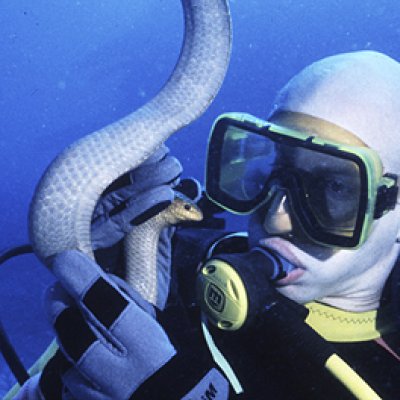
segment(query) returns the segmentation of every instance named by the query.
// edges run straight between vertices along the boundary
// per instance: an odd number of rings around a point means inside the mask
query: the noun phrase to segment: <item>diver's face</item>
[[[399,246],[396,242],[400,228],[400,215],[399,206],[378,220],[374,221],[371,233],[367,241],[357,250],[341,249],[333,249],[311,242],[302,231],[293,213],[284,192],[278,191],[268,204],[250,217],[249,234],[251,245],[260,245],[275,250],[292,263],[296,267],[286,277],[277,282],[277,288],[282,294],[299,303],[305,303],[317,300],[336,307],[352,311],[364,311],[378,308],[383,286],[398,255]],[[352,137],[346,134],[343,140],[348,144],[352,143]],[[359,146],[359,139],[355,138],[353,143]],[[324,137],[324,133],[320,132],[319,136]],[[328,133],[332,137],[332,129]]]

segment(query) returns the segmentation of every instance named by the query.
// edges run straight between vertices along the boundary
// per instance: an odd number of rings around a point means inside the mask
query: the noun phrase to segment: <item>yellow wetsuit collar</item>
[[[338,309],[330,306],[315,302],[311,302],[304,305],[310,311],[306,319],[306,323],[327,340],[333,342],[358,342],[378,339],[381,335],[376,326],[377,314],[377,310],[365,312],[351,312]]]

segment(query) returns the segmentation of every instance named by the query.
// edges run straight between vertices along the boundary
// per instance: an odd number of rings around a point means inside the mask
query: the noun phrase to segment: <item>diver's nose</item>
[[[293,228],[290,213],[287,195],[284,190],[277,190],[273,195],[272,199],[269,201],[263,224],[264,230],[270,235],[277,235],[281,234],[290,233]]]

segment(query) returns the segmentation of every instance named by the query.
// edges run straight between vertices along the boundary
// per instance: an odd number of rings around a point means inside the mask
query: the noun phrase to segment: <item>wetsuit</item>
[[[272,400],[289,399],[354,399],[353,395],[321,365],[315,362],[314,351],[304,334],[296,334],[295,320],[304,321],[313,310],[286,300],[291,311],[287,316],[284,312],[279,318],[290,330],[293,326],[294,335],[288,335],[278,329],[273,323],[245,331],[227,332],[208,326],[208,330],[216,346],[224,357],[239,383],[241,392],[227,369],[216,363],[201,327],[201,312],[196,303],[195,292],[196,271],[199,263],[205,256],[207,248],[216,240],[224,235],[223,231],[216,229],[187,229],[178,229],[174,237],[172,280],[170,293],[166,309],[157,315],[159,321],[166,331],[178,354],[137,389],[130,399],[172,399],[215,399],[220,400],[233,399]],[[376,321],[353,319],[339,314],[329,307],[321,309],[317,302],[314,309],[329,320],[338,322],[336,335],[340,337],[342,328],[352,327],[357,336],[365,333],[364,324],[380,329],[385,329],[388,333],[383,336],[385,342],[373,340],[330,343],[338,354],[385,400],[399,398],[400,388],[400,361],[396,356],[400,353],[398,296],[400,280],[400,264],[398,261],[386,286],[382,301],[382,308],[378,313]],[[49,399],[58,400],[50,393],[62,393],[62,381],[57,371],[63,371],[63,359],[55,357],[45,368],[40,385]],[[247,240],[243,237],[233,241],[221,241],[220,251],[247,252]],[[112,258],[110,250],[98,255],[98,259],[106,270],[112,270],[120,253],[116,248]],[[387,320],[392,321],[388,332]]]
[[[309,349],[302,351],[301,337],[297,337],[298,343],[290,343],[293,338],[284,338],[271,326],[265,326],[262,330],[242,332],[224,332],[209,326],[211,334],[217,346],[228,361],[240,382],[244,392],[236,395],[231,385],[229,391],[229,399],[307,399],[353,399],[354,397],[345,387],[322,366],[315,363]],[[141,386],[132,399],[152,399],[160,398],[160,387],[165,399],[180,399],[213,368],[219,369],[214,363],[200,327],[200,311],[196,305],[194,286],[197,266],[203,252],[199,250],[199,243],[209,242],[215,231],[197,230],[178,230],[175,239],[173,282],[166,310],[159,314],[159,319],[178,351],[178,356]],[[400,351],[400,338],[398,326],[398,311],[394,304],[398,304],[398,290],[400,271],[400,262],[398,262],[386,286],[382,301],[382,312],[378,312],[376,325],[388,327],[387,320],[392,320],[389,333],[383,336],[385,343],[379,343],[374,340],[331,343],[339,355],[384,399],[398,399],[400,395],[400,359],[396,358]],[[210,381],[208,385],[192,399],[221,399],[217,386]],[[293,308],[303,321],[309,313],[308,308],[292,303]],[[344,317],[340,324],[355,325],[355,335],[362,334],[358,327],[364,322],[357,320],[353,321]],[[245,250],[247,243],[235,243],[232,251]],[[383,348],[386,343],[389,349]]]

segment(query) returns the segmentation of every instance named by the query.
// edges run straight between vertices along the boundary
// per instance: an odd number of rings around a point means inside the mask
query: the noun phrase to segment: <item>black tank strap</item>
[[[22,386],[25,381],[29,379],[29,375],[26,370],[15,350],[9,339],[0,320],[0,350],[10,369],[20,385]],[[32,246],[28,244],[23,244],[25,245],[16,246],[9,249],[0,254],[0,265],[12,258],[20,255],[32,253],[33,251]]]

